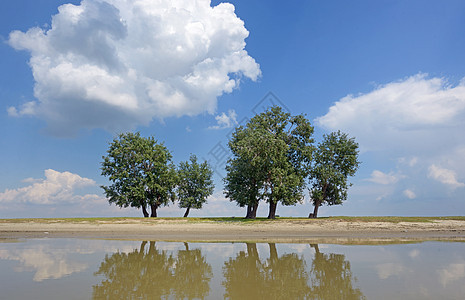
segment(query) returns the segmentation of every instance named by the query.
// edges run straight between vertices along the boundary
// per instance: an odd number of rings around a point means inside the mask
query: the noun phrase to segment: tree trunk
[[[257,201],[252,207],[251,215],[251,219],[256,219],[257,209],[258,211],[258,205],[259,205]]]
[[[311,212],[309,215],[309,218],[317,218],[318,209],[320,205],[320,203],[319,202],[315,202],[314,210],[312,214]]]
[[[275,219],[276,217],[276,213],[277,203],[273,202],[271,198],[270,201],[269,212],[268,219]]]
[[[247,212],[246,219],[255,219],[258,207],[258,202],[252,205],[250,203],[247,207]]]
[[[252,207],[249,203],[247,206],[247,212],[245,217],[246,219],[250,219],[251,217]]]
[[[189,246],[187,242],[184,242],[185,250],[188,251],[189,251]]]
[[[145,206],[146,205],[142,205],[142,210],[144,217],[149,217],[149,214]]]
[[[187,209],[183,217],[185,217],[185,219],[188,215],[190,210],[190,207],[191,206],[187,207]]]
[[[157,217],[157,211],[158,205],[156,204],[151,204],[151,217]]]

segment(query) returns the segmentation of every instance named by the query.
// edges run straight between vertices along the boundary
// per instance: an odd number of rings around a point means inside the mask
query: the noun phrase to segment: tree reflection
[[[141,242],[140,249],[129,253],[115,253],[110,256],[106,256],[95,275],[102,275],[106,278],[99,284],[93,287],[93,299],[158,299],[172,294],[177,299],[184,299],[203,298],[207,296],[210,290],[209,283],[212,276],[211,267],[201,253],[200,249],[189,250],[187,242],[185,245],[186,249],[178,251],[177,256],[170,254],[166,251],[156,249],[155,242],[151,241],[146,252],[146,248],[148,241]]]
[[[210,288],[209,282],[212,276],[212,267],[207,263],[205,258],[202,254],[200,249],[189,250],[188,244],[184,242],[185,250],[178,251],[178,255],[176,260],[174,276],[174,281],[175,283],[173,288],[174,294],[176,299],[183,299],[204,298],[209,294]]]
[[[353,287],[353,283],[356,280],[352,273],[350,263],[349,261],[345,260],[345,256],[341,254],[333,254],[335,253],[325,254],[321,253],[317,244],[310,245],[315,251],[315,256],[310,271],[313,275],[311,280],[312,286],[309,299],[365,299],[365,297],[359,289]]]
[[[260,260],[255,243],[247,243],[247,252],[243,251],[239,252],[235,259],[231,258],[224,264],[223,270],[224,278],[223,285],[226,291],[225,299],[361,299],[365,298],[359,289],[353,287],[354,277],[352,273],[349,261],[345,260],[345,256],[338,254],[324,254],[319,251],[318,245],[311,245],[315,250],[315,255],[309,270],[304,258],[294,253],[279,256],[274,243],[268,243],[270,255],[267,260]]]
[[[230,258],[225,264],[223,268],[224,278],[223,285],[226,290],[225,298],[230,299],[304,299],[310,290],[308,286],[308,274],[305,272],[306,266],[304,259],[296,254],[288,254],[278,257],[275,244],[269,242],[270,255],[269,259],[263,261],[259,259],[257,248],[255,243],[247,243],[247,253],[241,251],[235,259]]]
[[[270,258],[265,262],[264,275],[265,286],[264,293],[265,298],[270,299],[304,299],[310,291],[308,284],[309,275],[306,271],[306,263],[302,255],[299,257],[296,253],[286,254],[279,257],[278,256],[275,243],[269,243],[270,253]]]
[[[263,265],[259,260],[257,248],[255,243],[247,243],[247,253],[241,250],[235,259],[231,258],[224,264],[223,271],[225,280],[222,283],[226,290],[224,297],[230,299],[261,299],[264,287],[262,275],[263,271]]]

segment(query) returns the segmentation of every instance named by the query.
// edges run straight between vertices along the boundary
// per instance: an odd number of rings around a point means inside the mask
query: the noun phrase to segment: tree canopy
[[[208,196],[212,195],[214,188],[212,177],[213,175],[213,171],[206,161],[200,164],[197,161],[197,157],[191,154],[190,159],[191,160],[179,163],[178,174],[179,181],[177,189],[177,194],[179,201],[179,208],[187,208],[184,217],[188,216],[190,209],[201,209],[203,205],[206,201]]]
[[[101,186],[110,202],[122,207],[132,207],[141,208],[145,217],[148,217],[147,206],[151,206],[151,217],[157,217],[157,208],[163,205],[168,205],[169,201],[174,201],[175,197],[175,188],[177,181],[177,176],[175,168],[171,161],[172,156],[168,149],[161,143],[157,142],[154,137],[144,138],[138,132],[121,134],[111,142],[106,155],[102,157],[103,160],[101,168],[103,176],[108,176],[112,184],[108,186]]]
[[[310,197],[314,207],[314,211],[308,216],[316,218],[320,206],[324,204],[331,205],[336,205],[340,204],[347,199],[347,191],[351,184],[347,181],[349,176],[354,176],[359,166],[358,156],[359,150],[354,138],[349,138],[347,134],[337,131],[324,136],[322,141],[317,147],[313,154],[312,166],[309,173],[310,186]]]
[[[226,169],[227,175],[224,180],[225,186],[225,195],[232,201],[236,201],[239,206],[248,206],[248,217],[254,218],[258,204],[261,199],[269,203],[269,213],[268,218],[275,219],[277,204],[294,205],[302,200],[306,174],[307,166],[311,158],[313,128],[308,120],[303,115],[293,116],[283,111],[281,107],[275,106],[253,117],[246,125],[236,128],[228,145],[232,152],[233,156],[228,162]]]

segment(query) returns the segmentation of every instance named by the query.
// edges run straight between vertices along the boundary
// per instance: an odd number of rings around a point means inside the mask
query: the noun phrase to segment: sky
[[[323,135],[340,129],[359,142],[361,167],[351,181],[348,199],[343,205],[320,207],[319,216],[354,215],[439,216],[465,214],[465,2],[459,0],[307,1],[234,1],[226,2],[202,0],[92,0],[74,1],[52,0],[18,0],[0,2],[0,218],[116,216],[143,216],[140,210],[109,205],[100,186],[110,184],[101,174],[100,164],[109,144],[118,133],[140,131],[143,136],[153,136],[171,151],[175,164],[187,160],[192,153],[208,161],[214,170],[215,191],[202,210],[192,210],[189,216],[244,216],[246,211],[223,197],[224,165],[228,158],[227,143],[233,129],[272,105],[280,105],[292,115],[305,114],[315,128],[314,139],[320,141]],[[288,207],[278,206],[277,215],[303,217],[313,210],[307,195],[302,204]],[[175,204],[159,209],[159,217],[180,217],[185,212]],[[267,216],[267,205],[261,203],[257,216]]]

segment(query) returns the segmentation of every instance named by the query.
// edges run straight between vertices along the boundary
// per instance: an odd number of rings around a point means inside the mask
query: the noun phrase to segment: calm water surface
[[[380,245],[288,244],[260,243],[195,243],[136,241],[121,241],[70,239],[30,239],[26,240],[0,240],[0,299],[242,299],[464,299],[465,291],[465,243],[427,242],[423,243]]]

